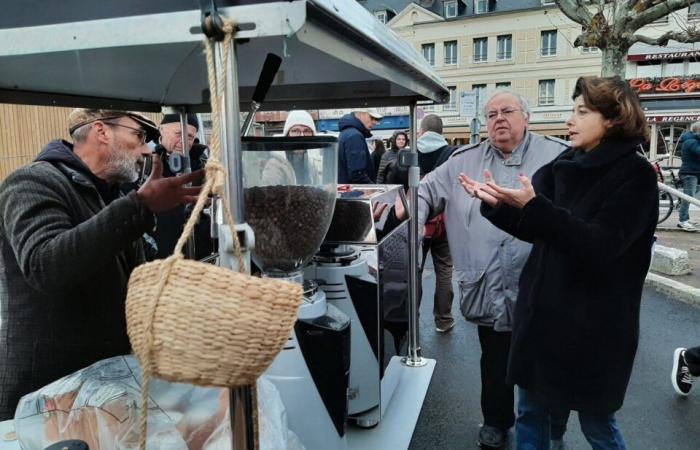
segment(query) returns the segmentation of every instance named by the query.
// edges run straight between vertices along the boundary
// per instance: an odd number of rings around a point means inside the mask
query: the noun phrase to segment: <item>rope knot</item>
[[[220,161],[211,159],[207,162],[206,169],[206,174],[207,178],[212,180],[212,192],[221,195],[224,193],[224,186],[226,174],[226,170]]]

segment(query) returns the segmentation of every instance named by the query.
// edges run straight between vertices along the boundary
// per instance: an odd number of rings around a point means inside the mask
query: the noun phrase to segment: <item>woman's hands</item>
[[[473,180],[461,172],[459,176],[460,183],[465,190],[469,195],[482,201],[493,207],[497,207],[502,202],[517,208],[522,209],[531,199],[535,197],[535,193],[531,183],[528,177],[524,175],[519,175],[519,180],[522,188],[518,189],[505,188],[498,185],[494,182],[491,172],[487,170],[484,173],[485,182],[481,183]]]

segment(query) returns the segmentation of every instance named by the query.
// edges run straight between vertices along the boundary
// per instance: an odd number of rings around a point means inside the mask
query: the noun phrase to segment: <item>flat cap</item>
[[[69,133],[72,134],[76,129],[99,120],[104,120],[117,119],[123,117],[128,117],[134,120],[140,124],[146,132],[146,140],[157,142],[160,135],[157,127],[154,122],[142,114],[130,111],[99,109],[78,108],[72,111],[68,118]]]

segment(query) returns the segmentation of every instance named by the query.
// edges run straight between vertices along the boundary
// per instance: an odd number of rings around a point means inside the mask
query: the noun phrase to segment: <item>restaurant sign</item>
[[[647,123],[688,123],[700,121],[700,115],[696,114],[671,114],[669,115],[655,115],[647,116]]]
[[[628,55],[628,61],[653,61],[672,60],[681,59],[700,58],[700,51],[696,50],[692,51],[670,52],[666,53],[646,54]]]
[[[630,87],[636,92],[640,94],[647,94],[660,93],[664,94],[673,93],[690,93],[700,91],[700,78],[686,77],[645,78],[637,78],[629,80]]]

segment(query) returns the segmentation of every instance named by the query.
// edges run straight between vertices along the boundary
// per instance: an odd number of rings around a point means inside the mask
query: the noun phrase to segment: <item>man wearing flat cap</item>
[[[208,154],[207,147],[195,142],[199,124],[195,114],[187,114],[186,121],[187,154],[183,151],[182,138],[183,137],[179,114],[164,114],[159,128],[160,134],[159,143],[156,147],[156,152],[160,155],[163,162],[163,177],[171,177],[180,174],[184,168],[182,156],[187,156],[192,172],[205,166]],[[156,258],[165,258],[171,255],[180,236],[190,210],[181,204],[171,210],[157,214],[156,227],[152,235],[157,245]],[[210,236],[210,219],[204,213],[195,227],[195,259],[201,259],[212,253],[212,242]]]
[[[338,139],[338,183],[370,184],[376,182],[373,160],[365,140],[372,136],[370,130],[379,123],[383,116],[371,109],[357,111],[344,115],[339,121],[340,133]]]
[[[154,159],[152,175],[139,189],[124,196],[119,193],[119,183],[136,181],[143,160],[151,155],[146,142],[158,139],[158,130],[148,118],[133,112],[97,109],[75,109],[69,117],[69,131],[73,142],[58,140],[50,142],[32,163],[15,171],[6,178],[0,187],[0,296],[3,323],[0,329],[0,421],[12,418],[20,397],[64,376],[102,359],[130,352],[124,308],[128,278],[132,270],[144,260],[140,236],[154,227],[154,214],[196,200],[200,188],[185,185],[201,177],[201,172],[175,178],[161,178],[161,160]]]

